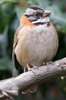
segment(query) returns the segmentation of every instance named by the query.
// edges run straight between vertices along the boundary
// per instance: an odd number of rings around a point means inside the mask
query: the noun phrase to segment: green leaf
[[[10,3],[9,4],[1,5],[0,8],[0,32],[4,32],[3,31],[5,27],[5,26],[9,25],[12,20],[12,19],[14,15],[14,11],[15,5]]]
[[[9,3],[17,3],[19,1],[15,0],[0,0],[0,5],[1,5]]]

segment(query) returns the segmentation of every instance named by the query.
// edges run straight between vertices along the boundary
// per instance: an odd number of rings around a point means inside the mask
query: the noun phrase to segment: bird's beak
[[[46,17],[50,15],[51,13],[51,11],[44,10],[44,17]]]

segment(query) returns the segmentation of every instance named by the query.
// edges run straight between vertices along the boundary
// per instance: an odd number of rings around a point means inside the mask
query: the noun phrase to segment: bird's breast
[[[45,26],[45,27],[41,25],[33,28],[27,27],[23,27],[19,32],[18,39],[18,43],[15,49],[15,54],[16,52],[17,59],[21,65],[26,66],[28,62],[29,63],[32,64],[33,66],[37,65],[35,66],[40,66],[43,62],[44,61],[48,61],[52,59],[55,55],[57,51],[58,47],[58,39],[56,31],[54,27],[52,26],[53,27],[48,26],[50,27]]]

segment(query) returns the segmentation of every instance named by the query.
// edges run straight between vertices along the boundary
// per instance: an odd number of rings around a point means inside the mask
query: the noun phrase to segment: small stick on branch
[[[20,92],[28,88],[33,85],[38,84],[36,83],[41,83],[43,80],[43,82],[48,81],[48,80],[56,77],[57,76],[62,76],[66,75],[66,58],[63,58],[63,59],[55,61],[56,62],[48,63],[47,65],[39,67],[35,69],[34,69],[31,71],[23,73],[16,77],[10,78],[5,80],[1,80],[0,83],[0,93],[7,96],[14,97],[12,96],[17,96],[19,92]]]

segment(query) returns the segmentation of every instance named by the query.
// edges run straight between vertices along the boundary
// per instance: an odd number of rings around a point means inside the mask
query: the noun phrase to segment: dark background
[[[19,25],[19,21],[26,8],[31,5],[37,5],[41,6],[41,7],[46,9],[52,11],[52,13],[50,17],[52,23],[54,24],[58,34],[59,40],[59,48],[57,54],[53,60],[53,61],[59,59],[60,59],[66,56],[66,0],[22,0],[18,1],[12,0],[0,0],[0,80],[15,76],[15,75],[19,73],[15,70],[12,60],[12,53],[13,39],[14,33],[16,29]],[[19,96],[14,99],[17,100],[28,100],[26,99],[33,100],[66,100],[66,79],[63,80],[62,81],[60,77],[56,77],[55,79],[51,80],[48,82],[42,83],[38,85],[38,89],[36,93],[30,94],[30,93],[26,95],[19,94]]]

